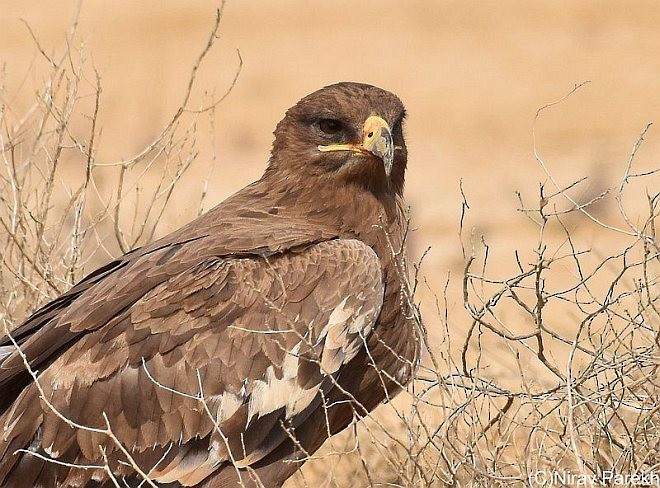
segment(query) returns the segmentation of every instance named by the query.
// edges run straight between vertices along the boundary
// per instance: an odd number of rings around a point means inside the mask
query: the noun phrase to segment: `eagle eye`
[[[324,134],[329,135],[334,135],[340,132],[343,127],[341,122],[335,119],[321,119],[318,124],[319,128]]]

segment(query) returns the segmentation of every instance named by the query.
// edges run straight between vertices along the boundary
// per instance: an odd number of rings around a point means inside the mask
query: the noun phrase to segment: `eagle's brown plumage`
[[[276,129],[272,156],[264,176],[191,223],[150,245],[131,252],[91,274],[65,294],[41,308],[11,334],[35,370],[48,401],[72,422],[96,429],[110,428],[145,474],[161,485],[217,487],[237,485],[279,487],[302,462],[326,440],[401,388],[413,376],[420,344],[402,297],[401,265],[397,264],[403,243],[402,195],[407,154],[401,128],[405,112],[397,96],[373,86],[341,82],[310,94],[289,110]],[[115,477],[134,487],[142,481],[115,442],[103,433],[70,427],[45,404],[9,337],[0,339],[0,487],[113,486],[107,470],[78,468],[61,464],[104,465],[104,455]]]

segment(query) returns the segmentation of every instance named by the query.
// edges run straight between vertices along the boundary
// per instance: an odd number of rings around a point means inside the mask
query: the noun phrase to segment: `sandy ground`
[[[505,273],[512,267],[512,248],[531,249],[537,230],[518,211],[517,189],[531,203],[547,176],[533,155],[532,130],[536,109],[565,95],[577,82],[591,81],[566,101],[546,111],[537,124],[537,147],[557,180],[563,185],[583,176],[590,177],[573,195],[583,202],[619,180],[635,139],[647,123],[660,119],[660,5],[655,0],[566,2],[555,0],[531,2],[521,0],[483,1],[341,1],[329,2],[233,0],[227,3],[221,27],[221,38],[201,70],[193,101],[201,106],[209,93],[223,93],[235,75],[238,49],[244,62],[236,88],[218,108],[214,132],[200,134],[200,161],[189,180],[193,191],[199,191],[199,179],[207,174],[211,152],[218,153],[210,181],[208,207],[258,177],[266,166],[273,128],[286,109],[304,95],[324,85],[343,80],[365,81],[396,92],[407,106],[409,116],[406,133],[410,154],[407,194],[414,218],[413,257],[432,246],[423,268],[431,290],[441,290],[448,272],[460,273],[463,263],[457,231],[461,207],[460,180],[471,205],[467,228],[485,236],[495,257],[493,273]],[[159,132],[179,104],[192,63],[204,44],[215,14],[216,2],[88,0],[83,4],[79,27],[89,59],[102,78],[99,161],[113,161],[131,156]],[[3,66],[5,87],[16,110],[27,107],[42,76],[36,49],[21,18],[30,25],[47,53],[61,46],[74,10],[74,2],[31,2],[4,0],[0,12],[0,62]],[[660,138],[652,128],[636,160],[640,171],[657,167]],[[161,233],[190,218],[194,205],[182,192]],[[595,226],[584,218],[570,223],[589,246],[595,240]],[[598,208],[598,215],[612,225],[622,225],[609,198]],[[456,315],[462,308],[457,284],[451,286],[449,310]],[[468,324],[460,316],[451,326],[458,336]],[[421,299],[426,303],[432,295],[423,289]],[[426,320],[433,334],[434,320]]]

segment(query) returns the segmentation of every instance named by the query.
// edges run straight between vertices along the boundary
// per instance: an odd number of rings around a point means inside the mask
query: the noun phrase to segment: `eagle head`
[[[402,194],[407,155],[403,132],[405,109],[399,98],[390,92],[371,85],[352,82],[343,82],[328,86],[309,94],[288,110],[284,118],[277,126],[268,172],[276,172],[282,175],[304,177],[307,185],[330,183],[345,184],[356,184],[374,192]]]

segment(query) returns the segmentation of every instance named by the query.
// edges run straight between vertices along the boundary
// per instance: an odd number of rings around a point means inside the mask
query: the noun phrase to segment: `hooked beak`
[[[383,161],[385,172],[388,177],[390,176],[393,164],[394,154],[394,146],[393,139],[390,127],[384,119],[378,116],[372,115],[365,120],[362,133],[363,137],[361,144],[341,144],[319,145],[318,150],[322,152],[339,151],[350,151],[361,154],[368,154],[376,156]]]

